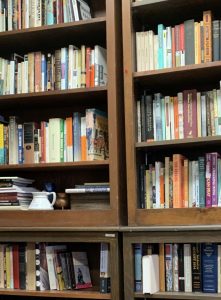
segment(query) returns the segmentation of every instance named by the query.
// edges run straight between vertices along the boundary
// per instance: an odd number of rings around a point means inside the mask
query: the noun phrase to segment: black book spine
[[[141,139],[142,143],[144,141],[146,141],[146,126],[145,122],[146,118],[145,105],[145,97],[146,96],[142,95],[141,100]]]
[[[150,95],[146,95],[145,98],[145,115],[146,119],[145,120],[145,124],[146,140],[152,141],[153,140],[154,140],[153,120],[153,103],[152,96]]]
[[[179,278],[179,291],[184,292],[184,280],[185,282],[184,273],[184,251],[183,244],[179,244],[178,247],[178,262]]]
[[[201,244],[197,243],[193,243],[195,244],[191,244],[191,248],[192,264],[192,291],[195,292],[200,292],[202,291],[202,287],[201,268]]]
[[[140,175],[139,190],[140,196],[139,194],[140,204],[139,202],[140,208],[145,208],[145,196],[146,192],[145,177],[146,166],[143,164],[141,164],[140,167]]]
[[[26,289],[26,245],[24,244],[19,244],[19,275],[20,289]]]

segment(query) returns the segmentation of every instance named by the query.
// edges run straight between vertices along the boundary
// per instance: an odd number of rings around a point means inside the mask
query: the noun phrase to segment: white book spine
[[[10,61],[10,90],[9,94],[14,94],[15,92],[15,61]]]
[[[205,95],[201,95],[201,117],[202,125],[201,123],[202,133],[202,137],[206,137],[207,135],[207,123],[206,118],[207,120],[206,115],[206,97]],[[220,127],[220,135],[221,133],[221,125]],[[221,99],[221,93],[220,95],[220,101]],[[220,112],[221,113],[221,110],[220,108]],[[220,116],[221,116],[221,114],[220,113]]]
[[[49,143],[49,124],[47,121],[45,128],[45,138],[46,148],[45,146],[46,154],[46,162],[50,162],[49,155],[49,148],[50,150]]]
[[[196,180],[195,178],[196,190],[196,207],[199,207],[200,206],[199,199],[199,162],[197,161],[195,161],[195,176]]]
[[[189,183],[188,181],[189,187],[189,207],[190,209],[193,205],[193,201],[192,190],[192,179],[193,181],[192,174],[193,176],[192,171],[192,161],[189,161]]]
[[[168,68],[172,68],[172,28],[170,27],[166,27],[166,58],[167,66]]]
[[[170,136],[172,140],[175,139],[175,135],[174,120],[174,104],[173,97],[170,97]]]
[[[165,28],[163,31],[163,58],[164,66],[162,67],[167,68],[167,32]]]
[[[50,248],[46,246],[46,255],[48,271],[49,281],[50,286],[50,290],[55,290],[57,289],[56,276],[54,264],[54,253],[53,249]]]
[[[77,0],[72,0],[73,10],[74,8],[74,13],[75,21],[79,21],[79,16],[77,4]]]
[[[13,29],[12,26],[12,0],[8,0],[8,31],[12,30]]]
[[[195,162],[197,161],[192,161],[192,207],[196,207],[196,166]]]
[[[18,68],[17,83],[17,93],[20,94],[21,92],[21,63],[18,63]]]
[[[199,92],[197,92],[197,129],[198,137],[201,137],[202,135],[202,130],[201,126],[202,122],[201,115],[201,93]]]
[[[154,35],[154,68],[155,70],[159,69],[158,64],[158,50],[159,46],[158,35]]]
[[[141,56],[140,53],[140,45],[141,47],[140,42],[140,32],[136,32],[136,60],[137,72],[141,71],[140,56]]]
[[[151,29],[151,31],[149,31],[149,68],[150,70],[154,70],[154,33]]]
[[[156,100],[153,99],[153,123],[154,135],[154,139],[156,142]]]
[[[169,165],[170,159],[169,157],[165,157],[165,208],[169,208]]]
[[[192,292],[192,275],[191,258],[191,245],[189,244],[184,244],[184,277],[185,279],[184,284],[184,288],[185,292]]]
[[[30,4],[29,0],[24,0],[25,2],[25,28],[29,28],[30,26],[29,12],[30,10]]]

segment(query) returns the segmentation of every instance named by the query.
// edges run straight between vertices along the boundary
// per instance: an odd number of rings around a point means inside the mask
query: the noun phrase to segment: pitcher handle
[[[56,193],[54,192],[48,192],[47,195],[51,195],[52,194],[53,195],[53,199],[51,205],[52,207],[55,203],[56,199]]]

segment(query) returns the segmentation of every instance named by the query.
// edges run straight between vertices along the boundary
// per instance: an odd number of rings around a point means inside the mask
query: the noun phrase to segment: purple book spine
[[[212,157],[211,153],[207,153],[206,156],[206,207],[211,207],[212,205],[212,201],[211,184],[211,177],[212,161]]]
[[[214,207],[218,206],[218,202],[217,181],[217,170],[218,166],[217,163],[218,157],[218,153],[211,153],[212,162],[211,175],[211,184],[212,190],[211,188],[212,206]]]
[[[183,111],[184,117],[184,138],[196,138],[197,136],[197,91],[195,90],[185,90],[183,93],[183,99],[184,99],[183,103],[184,107]]]

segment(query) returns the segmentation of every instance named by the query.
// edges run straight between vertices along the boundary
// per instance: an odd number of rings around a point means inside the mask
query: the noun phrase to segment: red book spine
[[[19,274],[19,250],[18,245],[13,245],[13,271],[14,287],[15,289],[19,289],[20,285]]]
[[[35,92],[40,92],[41,90],[41,52],[37,52],[36,51],[34,60],[35,62]]]
[[[91,58],[90,60],[91,52],[91,48],[86,48],[86,86],[87,88],[91,86],[90,80],[91,74],[90,75],[91,71],[90,64]]]

